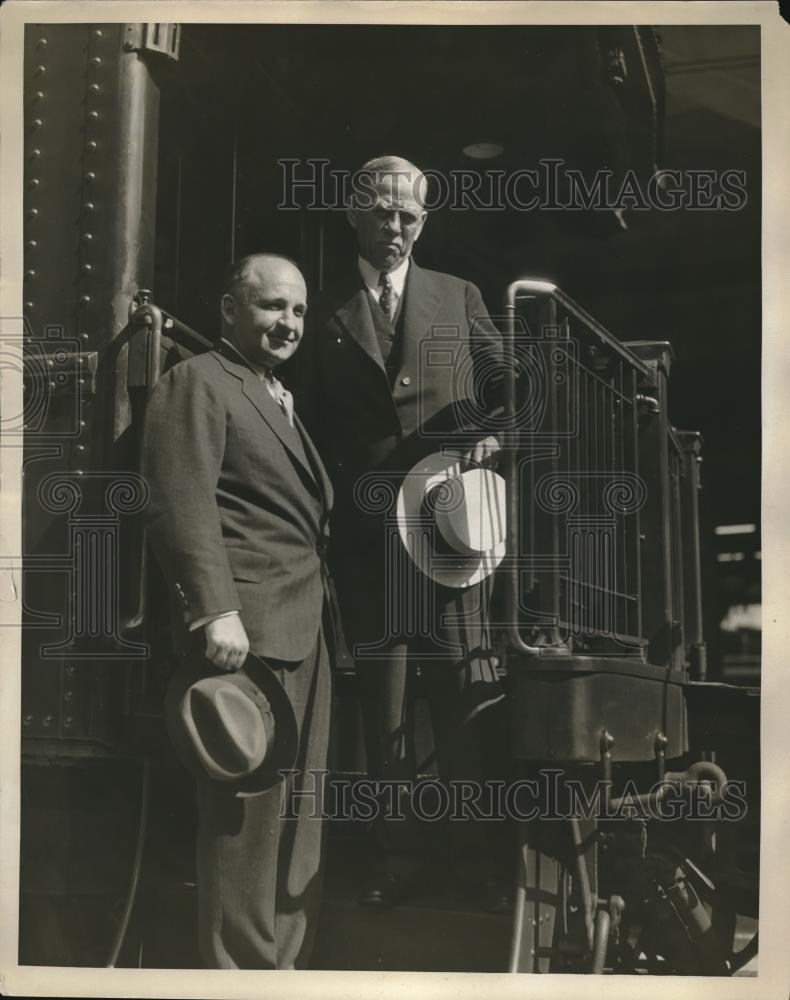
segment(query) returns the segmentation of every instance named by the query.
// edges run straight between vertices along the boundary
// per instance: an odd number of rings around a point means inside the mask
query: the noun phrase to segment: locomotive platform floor
[[[418,890],[395,909],[380,911],[360,905],[356,900],[370,867],[370,841],[361,825],[331,820],[322,908],[311,968],[344,971],[503,972],[507,967],[511,930],[510,916],[486,914],[451,875],[441,838]],[[50,794],[51,810],[63,798],[70,807],[76,800],[84,808],[65,813],[73,819],[70,825],[52,821],[53,811],[46,814],[48,827],[57,834],[51,841],[28,843],[27,886],[20,903],[20,962],[32,965],[102,967],[107,959],[126,890],[135,824],[127,786],[118,781],[42,768],[34,773]],[[126,968],[190,969],[202,967],[197,951],[196,900],[191,848],[193,800],[182,786],[183,802],[175,800],[168,785],[152,801],[152,834],[147,846],[140,891],[127,941],[118,965]],[[747,943],[756,928],[755,921],[743,918],[738,921],[736,951]],[[65,882],[52,884],[52,873],[63,869],[69,876]],[[756,976],[757,958],[737,975]]]
[[[357,833],[345,834],[334,830],[331,835],[323,900],[311,968],[327,970],[467,972],[502,972],[506,970],[510,943],[510,915],[492,915],[479,909],[474,898],[454,884],[442,863],[431,864],[416,892],[392,909],[380,910],[359,904],[357,898],[370,867],[370,850],[365,839]]]
[[[323,900],[310,968],[314,970],[357,971],[468,972],[505,972],[508,964],[511,929],[511,915],[492,915],[479,909],[474,898],[455,883],[441,858],[430,866],[416,891],[398,906],[386,911],[360,905],[356,900],[372,861],[369,842],[358,830],[346,832],[336,827],[330,834]],[[736,931],[735,951],[744,947],[757,930],[757,920],[739,916]],[[759,955],[735,974],[739,977],[757,977]]]

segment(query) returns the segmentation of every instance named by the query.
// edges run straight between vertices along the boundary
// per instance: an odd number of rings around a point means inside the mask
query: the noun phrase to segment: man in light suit
[[[330,704],[329,658],[322,627],[325,592],[324,556],[332,490],[321,461],[273,370],[296,351],[302,337],[306,303],[306,285],[296,265],[279,255],[257,253],[230,266],[221,299],[222,338],[215,349],[177,364],[158,381],[147,410],[143,468],[152,492],[147,514],[149,537],[171,593],[179,623],[178,641],[188,660],[203,651],[218,673],[239,670],[251,650],[275,672],[292,703],[300,732],[295,775],[263,794],[239,798],[211,781],[198,780],[199,823],[197,853],[200,947],[208,967],[269,969],[303,967],[309,955],[320,894],[323,823],[310,815],[315,803],[303,795],[291,803],[296,820],[282,819],[280,814],[294,785],[312,789],[326,767]]]
[[[460,453],[471,466],[488,460],[500,445],[485,427],[486,391],[502,373],[502,343],[474,284],[417,266],[411,255],[425,223],[425,175],[405,159],[389,156],[369,161],[356,173],[348,220],[356,234],[359,254],[344,283],[323,295],[292,377],[299,407],[325,461],[336,492],[331,561],[346,639],[355,659],[370,775],[379,779],[414,781],[416,766],[412,717],[414,668],[419,664],[430,705],[440,774],[447,779],[481,779],[485,774],[482,745],[485,728],[504,707],[486,622],[490,580],[461,591],[432,584],[416,570],[392,536],[392,504],[383,512],[380,501],[418,458],[453,441],[463,441]],[[376,863],[359,901],[377,907],[393,906],[413,891],[426,863],[425,831],[410,815],[406,821],[379,819],[375,825]],[[508,906],[480,832],[463,823],[450,832],[455,874],[484,891],[483,905],[490,910]]]

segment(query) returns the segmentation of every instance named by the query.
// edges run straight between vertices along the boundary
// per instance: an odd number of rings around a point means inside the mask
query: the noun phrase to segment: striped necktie
[[[392,319],[393,309],[394,291],[391,279],[387,272],[381,272],[379,279],[379,285],[381,289],[379,304],[386,317],[390,320]]]

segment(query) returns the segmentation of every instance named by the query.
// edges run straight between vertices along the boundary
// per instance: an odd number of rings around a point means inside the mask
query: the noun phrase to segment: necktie
[[[386,317],[390,320],[392,319],[394,292],[392,282],[387,272],[381,272],[379,279],[379,285],[381,289],[379,304]]]
[[[267,373],[265,377],[268,390],[275,400],[280,406],[286,417],[290,426],[294,427],[294,417],[293,396],[272,373]]]

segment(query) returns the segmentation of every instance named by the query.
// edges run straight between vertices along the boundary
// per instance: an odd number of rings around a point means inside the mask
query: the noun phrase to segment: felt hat
[[[463,588],[476,584],[492,573],[503,559],[506,548],[506,494],[504,477],[485,467],[470,469],[461,459],[436,452],[418,461],[404,477],[397,496],[396,515],[399,535],[407,553],[423,574],[443,586]]]
[[[291,770],[296,759],[299,743],[298,725],[290,699],[276,675],[264,661],[250,652],[241,668],[234,672],[218,673],[206,658],[196,665],[186,659],[172,677],[166,695],[166,724],[176,752],[183,764],[197,777],[245,797],[262,793],[282,780],[279,770]]]

